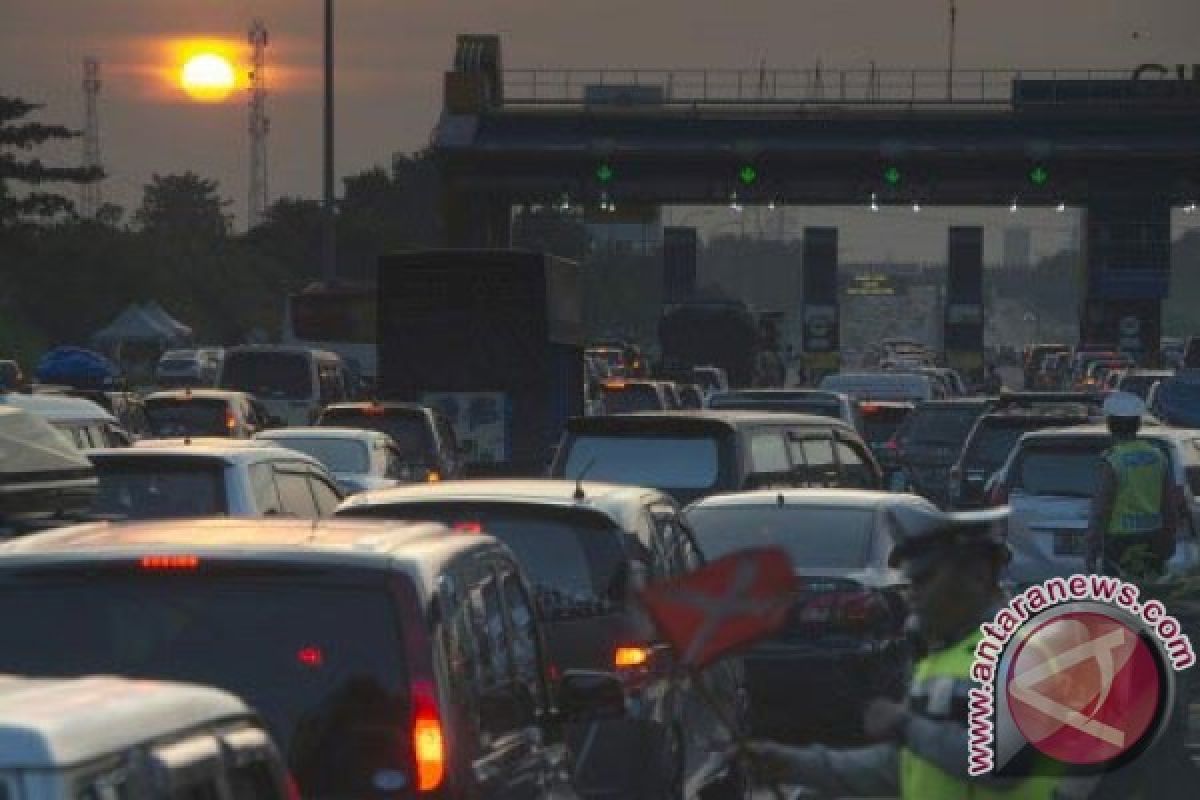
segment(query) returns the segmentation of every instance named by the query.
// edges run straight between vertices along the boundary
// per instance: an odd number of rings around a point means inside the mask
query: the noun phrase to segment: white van
[[[842,373],[826,376],[820,383],[820,389],[845,393],[860,401],[897,401],[918,403],[943,398],[943,391],[931,376],[923,374],[887,372],[865,372],[861,373]]]
[[[246,392],[254,395],[281,424],[289,426],[309,426],[314,424],[324,406],[352,399],[349,371],[336,353],[297,346],[249,345],[235,347],[226,351],[221,367],[218,387]]]
[[[61,432],[81,450],[110,447],[123,447],[131,444],[134,438],[123,428],[115,416],[96,403],[86,399],[57,394],[29,394],[8,392],[0,394],[0,405],[21,409],[44,419]]]
[[[105,677],[46,679],[0,676],[0,796],[7,800],[61,800],[65,798],[166,798],[225,797],[282,800],[288,797],[287,775],[277,750],[256,716],[235,696],[215,689],[167,682]]]

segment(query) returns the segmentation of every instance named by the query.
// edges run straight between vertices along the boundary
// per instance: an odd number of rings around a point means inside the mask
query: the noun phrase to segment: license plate
[[[1084,555],[1086,548],[1086,534],[1082,531],[1055,531],[1054,536],[1054,555]]]

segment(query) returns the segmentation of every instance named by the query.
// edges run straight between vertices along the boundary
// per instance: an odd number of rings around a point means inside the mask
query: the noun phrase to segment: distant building
[[[1003,255],[1002,268],[1028,270],[1032,265],[1032,234],[1030,228],[1021,226],[1005,228],[1003,238]]]

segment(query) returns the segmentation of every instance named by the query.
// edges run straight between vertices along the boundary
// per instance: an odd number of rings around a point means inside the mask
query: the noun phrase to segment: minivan
[[[255,395],[266,407],[270,414],[287,425],[304,426],[314,424],[323,406],[351,399],[351,383],[348,370],[338,355],[331,352],[296,346],[270,346],[248,345],[235,347],[227,351],[221,366],[218,387],[246,392]]]
[[[672,496],[681,506],[713,494],[750,489],[804,486],[880,489],[882,478],[878,462],[855,430],[840,420],[820,416],[768,412],[697,411],[647,413],[570,419],[551,468],[551,477],[590,480],[655,488]]]
[[[535,602],[512,553],[490,535],[464,535],[440,525],[357,521],[207,519],[83,525],[0,544],[0,608],[17,609],[0,628],[0,671],[51,676],[107,674],[138,679],[178,680],[213,686],[238,696],[259,713],[286,760],[299,796],[312,800],[343,798],[470,800],[537,800],[562,797],[570,771],[560,729],[565,722],[624,715],[627,699],[619,679],[610,673],[564,672],[553,686]]]

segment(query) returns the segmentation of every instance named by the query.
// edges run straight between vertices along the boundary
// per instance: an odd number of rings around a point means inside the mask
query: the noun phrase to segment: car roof
[[[101,561],[123,562],[145,556],[185,554],[203,561],[227,559],[239,561],[402,570],[416,581],[428,596],[443,566],[459,555],[475,548],[497,547],[497,541],[489,536],[459,534],[438,523],[349,518],[316,520],[276,518],[207,518],[87,523],[31,535],[0,543],[0,569],[38,564],[85,564]]]
[[[278,428],[260,432],[255,435],[255,440],[270,441],[287,438],[324,439],[340,440],[350,439],[368,442],[383,442],[390,441],[391,437],[386,433],[368,429],[341,427],[312,427],[296,427]]]
[[[97,420],[115,423],[117,419],[99,404],[87,399],[55,394],[25,394],[13,392],[0,393],[0,404],[21,409],[40,416],[50,421],[90,421]]]
[[[194,399],[211,399],[226,400],[240,398],[248,398],[250,394],[242,391],[206,388],[197,388],[195,389],[181,389],[156,391],[145,396],[144,400],[167,399],[179,400]]]
[[[1060,437],[1082,437],[1111,438],[1111,433],[1105,424],[1090,424],[1072,427],[1050,428],[1045,428],[1030,432],[1024,436],[1030,439],[1050,439]],[[1200,439],[1200,430],[1162,426],[1141,427],[1138,438],[1174,439],[1179,440]]]
[[[714,393],[713,398],[728,397],[749,398],[782,399],[816,397],[835,399],[844,399],[848,396],[844,393],[829,389],[809,388],[793,388],[789,389],[771,388],[754,388],[752,389],[730,389]]]
[[[671,502],[667,495],[655,489],[585,481],[580,483],[570,480],[532,479],[498,479],[453,481],[406,486],[362,492],[351,496],[344,501],[340,509],[361,508],[394,504],[447,503],[451,502],[504,503],[550,507],[561,509],[584,509],[602,512],[619,525],[628,528],[647,502]],[[575,495],[577,487],[583,489],[583,499],[577,499]]]
[[[662,428],[684,432],[722,427],[732,429],[759,424],[792,424],[828,427],[833,426],[853,432],[853,427],[836,418],[802,413],[704,409],[700,410],[639,412],[588,417],[574,417],[568,421],[568,431],[575,433],[597,433],[623,431],[640,431]]]
[[[54,769],[78,765],[193,728],[250,716],[252,712],[234,695],[214,688],[152,680],[137,680],[108,676],[95,676],[67,679],[53,679],[0,676],[0,769]]]
[[[230,440],[226,444],[214,439],[198,439],[187,445],[179,440],[144,440],[129,448],[101,448],[88,451],[89,457],[117,459],[122,458],[208,458],[220,460],[227,464],[251,464],[266,461],[288,460],[301,461],[324,470],[316,459],[301,452],[278,446],[272,446],[257,440]]]
[[[784,506],[810,506],[879,509],[905,505],[933,506],[928,500],[917,495],[873,490],[851,489],[827,489],[788,488],[784,489],[771,489],[713,495],[697,501],[688,507],[689,511],[701,508],[728,508],[750,506],[780,506],[780,497]]]

